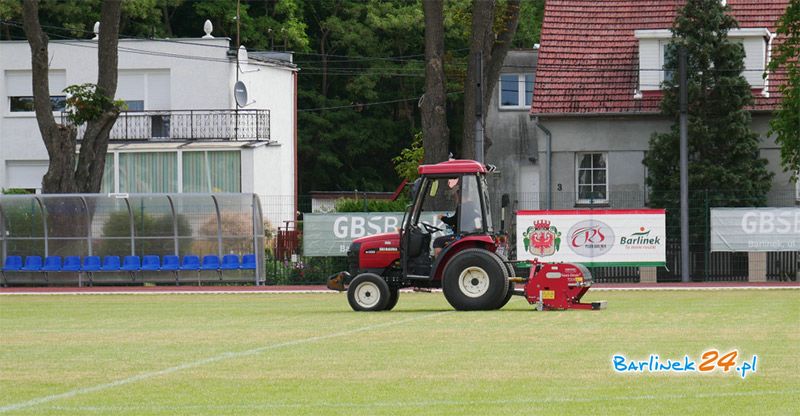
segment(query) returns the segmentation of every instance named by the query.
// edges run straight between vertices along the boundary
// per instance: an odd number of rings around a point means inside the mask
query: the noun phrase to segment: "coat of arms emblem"
[[[523,241],[526,251],[536,256],[545,257],[555,254],[560,249],[561,234],[555,226],[551,226],[549,220],[536,220],[533,225],[527,228],[523,235]]]

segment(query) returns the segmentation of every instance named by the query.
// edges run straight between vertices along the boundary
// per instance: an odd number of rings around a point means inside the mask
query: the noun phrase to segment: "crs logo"
[[[588,257],[597,257],[607,253],[612,249],[615,241],[615,236],[612,228],[603,222],[595,220],[586,220],[577,223],[571,227],[568,233],[568,245],[572,251],[581,256]]]

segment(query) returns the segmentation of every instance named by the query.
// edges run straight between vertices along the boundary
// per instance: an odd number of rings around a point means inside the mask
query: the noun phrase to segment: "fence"
[[[255,110],[241,109],[237,110],[219,109],[217,110],[172,110],[122,111],[109,135],[109,141],[113,141],[158,140],[217,140],[270,141],[270,110]],[[78,126],[78,139],[82,138],[87,124]],[[66,122],[66,113],[62,113],[62,122]]]
[[[253,253],[258,256],[256,276],[226,276],[224,281],[238,281],[271,284],[322,284],[329,274],[348,269],[346,257],[308,257],[302,253],[303,222],[292,219],[264,223],[254,218],[283,217],[294,211],[295,201],[289,197],[257,197],[253,195],[227,194],[210,195],[206,194],[132,195],[124,198],[113,198],[97,195],[0,196],[0,240],[3,264],[8,255],[120,255],[215,255]],[[722,198],[717,191],[693,192],[690,199],[691,218],[690,273],[693,281],[744,281],[753,268],[747,253],[711,252],[708,241],[710,208],[745,203],[742,199]],[[640,208],[649,204],[644,192],[616,192],[612,191],[610,201],[592,206],[575,206],[574,194],[563,192],[550,195],[556,209],[576,209]],[[676,209],[668,209],[666,267],[657,269],[658,282],[680,281],[680,230],[676,220]],[[772,281],[798,280],[800,252],[767,252],[765,261],[755,265]],[[510,195],[511,205],[506,211],[505,229],[513,233],[516,227],[513,211],[521,209],[543,209],[542,203],[549,196],[540,193]],[[641,270],[637,267],[596,267],[591,269],[597,282],[639,282]],[[773,192],[767,202],[772,206],[796,206],[796,193],[792,190]],[[492,210],[496,229],[500,221],[500,196],[492,196]],[[311,212],[311,196],[301,196],[296,203],[301,213]],[[33,277],[18,276],[17,284],[42,283]],[[78,276],[59,274],[67,284],[77,282]],[[200,282],[216,280],[216,274],[203,277]],[[195,283],[193,274],[186,282]],[[124,283],[127,276],[117,279]],[[168,275],[163,281],[172,282]]]
[[[708,240],[710,225],[709,213],[711,208],[726,206],[755,206],[758,201],[734,191],[724,192],[705,190],[691,193],[689,202],[691,222],[690,251],[690,274],[693,281],[746,281],[750,272],[754,271],[764,273],[769,281],[796,281],[800,272],[800,252],[767,252],[764,265],[751,265],[746,252],[711,252]],[[285,223],[283,231],[276,229],[276,235],[286,232],[296,233],[297,247],[286,246],[286,238],[280,239],[281,249],[277,250],[278,238],[270,239],[267,257],[267,284],[322,284],[328,275],[347,268],[346,257],[305,257],[302,252],[302,221],[298,223]],[[632,209],[650,206],[649,194],[643,191],[616,191],[612,190],[608,200],[589,205],[576,205],[574,192],[554,192],[550,195],[543,193],[523,193],[510,195],[511,206],[506,209],[505,229],[513,234],[516,227],[514,211],[524,209],[544,209],[549,197],[554,209]],[[657,270],[658,282],[680,282],[680,231],[677,214],[679,209],[667,207],[667,266]],[[597,282],[620,283],[639,282],[641,270],[637,267],[595,267],[590,269]],[[773,190],[761,204],[767,203],[771,206],[796,206],[799,202],[794,188]],[[492,216],[498,229],[501,217],[500,195],[492,195]],[[311,197],[303,196],[298,202],[301,212],[311,212]],[[678,191],[668,194],[666,199],[678,200]],[[512,248],[516,237],[512,234]]]
[[[8,270],[9,256],[30,257],[79,257],[84,260],[90,257],[158,256],[159,260],[171,256],[219,259],[232,254],[238,259],[246,255],[255,255],[255,269],[207,268],[207,273],[189,268],[183,273],[158,273],[159,269],[133,277],[130,273],[95,273],[93,283],[142,283],[142,279],[172,282],[188,281],[193,283],[207,281],[264,283],[264,237],[263,218],[258,197],[252,194],[128,194],[119,195],[76,194],[72,195],[0,195],[0,241],[4,270]],[[26,273],[22,270],[3,274],[8,284],[26,284],[46,283],[76,284],[86,277],[77,272],[41,273]]]

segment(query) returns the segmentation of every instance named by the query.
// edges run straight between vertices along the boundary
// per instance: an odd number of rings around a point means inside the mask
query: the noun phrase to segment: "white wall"
[[[227,56],[229,40],[225,38],[210,39],[140,40],[122,39],[119,43],[119,76],[117,98],[128,100],[144,100],[145,110],[234,109],[233,86],[237,79],[236,64]],[[248,88],[250,105],[246,109],[266,109],[270,111],[270,143],[242,149],[242,192],[258,193],[264,203],[269,198],[282,201],[269,214],[274,223],[294,219],[295,189],[295,99],[295,69],[279,64],[249,61],[245,58],[238,75]],[[7,166],[32,166],[48,159],[33,113],[9,112],[9,92],[21,96],[26,78],[30,82],[30,49],[26,41],[0,41],[0,155],[0,187],[7,188],[18,185],[9,182]],[[51,94],[64,95],[60,91],[67,85],[97,82],[97,43],[90,40],[62,41],[53,40],[49,45],[51,68]]]
[[[295,131],[296,103],[295,78],[296,72],[274,64],[252,61],[248,63],[242,63],[238,78],[246,85],[248,93],[248,104],[246,109],[268,109],[270,113],[270,144],[257,146],[243,152],[243,177],[252,178],[252,188],[246,188],[243,180],[243,192],[255,192],[261,197],[262,211],[273,226],[284,225],[284,221],[296,219],[295,208],[296,192],[295,183],[296,163]],[[252,159],[252,164],[244,163],[247,158]],[[253,171],[245,173],[245,166]],[[235,83],[235,71],[231,82]]]

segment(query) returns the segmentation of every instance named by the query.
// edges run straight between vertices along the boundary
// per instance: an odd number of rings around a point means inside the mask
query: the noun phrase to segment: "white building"
[[[249,53],[242,47],[237,54],[230,50],[230,39],[207,37],[155,40],[120,39],[119,44],[119,74],[116,98],[127,101],[128,110],[121,113],[111,133],[102,192],[136,193],[143,192],[253,192],[261,197],[264,215],[274,226],[295,218],[297,179],[297,70],[289,53]],[[48,158],[32,107],[31,64],[30,48],[26,41],[1,41],[0,49],[0,187],[4,189],[18,188],[40,191],[42,177],[48,168]],[[93,40],[51,40],[49,44],[50,64],[50,88],[56,120],[60,120],[65,96],[63,89],[72,84],[97,83],[97,42]],[[238,79],[246,86],[248,97],[244,107],[238,107],[234,95],[234,86]]]

